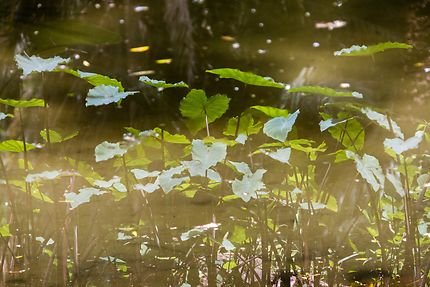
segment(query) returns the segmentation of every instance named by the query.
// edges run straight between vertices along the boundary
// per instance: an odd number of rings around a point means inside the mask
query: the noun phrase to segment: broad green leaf
[[[9,224],[5,224],[1,226],[0,227],[0,235],[3,237],[8,237],[12,236],[11,232],[10,231],[10,226]]]
[[[377,158],[366,154],[361,158],[353,152],[347,150],[346,155],[347,157],[354,160],[356,165],[357,170],[363,178],[370,184],[372,188],[375,192],[379,190],[383,189],[384,185],[385,178],[382,172],[382,169]]]
[[[275,160],[276,160],[282,163],[289,163],[289,161],[291,154],[291,148],[282,148],[273,152],[263,151],[263,153]]]
[[[257,191],[264,189],[266,184],[262,181],[264,173],[267,171],[263,169],[259,169],[254,173],[246,175],[246,173],[241,180],[235,179],[232,184],[232,189],[234,194],[240,197],[243,201],[248,202],[252,198],[257,198]]]
[[[330,118],[326,120],[321,120],[319,124],[320,126],[320,131],[322,132],[328,129],[337,125],[345,122],[349,120],[350,119],[343,119],[339,120]]]
[[[227,136],[236,136],[236,132],[237,130],[237,135],[242,134],[244,134],[248,136],[250,135],[257,134],[259,133],[262,127],[262,123],[257,123],[255,124],[254,120],[251,114],[247,113],[242,113],[241,117],[240,118],[239,128],[237,127],[238,121],[238,117],[234,117],[229,119],[226,127],[223,133]]]
[[[261,112],[267,116],[272,118],[277,117],[288,117],[289,113],[289,111],[285,109],[281,109],[269,106],[251,106],[250,108],[251,110],[255,110]]]
[[[28,174],[26,178],[26,182],[31,183],[31,182],[47,180],[52,180],[57,178],[62,175],[62,171],[58,170],[53,170],[55,171],[45,171],[40,173],[34,174]]]
[[[230,99],[224,95],[217,95],[213,96],[208,99],[205,92],[202,90],[197,90],[193,89],[182,99],[180,105],[180,109],[182,116],[190,119],[199,121],[204,128],[205,124],[205,117],[207,116],[209,124],[222,116],[226,112],[228,108]]]
[[[218,75],[222,78],[234,79],[241,82],[245,84],[257,86],[270,87],[283,89],[285,84],[275,82],[272,78],[267,77],[263,77],[249,72],[244,72],[237,69],[225,68],[220,69],[205,70],[206,72]]]
[[[96,87],[101,85],[112,86],[117,87],[119,92],[124,92],[124,87],[123,89],[122,83],[117,80],[104,75],[88,72],[83,72],[79,70],[76,71],[68,69],[62,70],[64,72],[79,78],[83,79],[86,81],[90,84]]]
[[[167,89],[170,88],[188,88],[189,86],[185,83],[183,81],[176,83],[166,83],[165,81],[152,79],[146,76],[143,76],[139,78],[139,82],[140,81],[146,84],[155,88]]]
[[[96,162],[104,161],[112,158],[116,156],[123,156],[127,151],[127,149],[121,148],[120,143],[110,143],[106,141],[105,141],[100,144],[96,146],[95,150]]]
[[[424,135],[424,131],[416,131],[415,136],[411,137],[406,140],[400,139],[402,138],[386,139],[384,141],[384,146],[386,149],[389,148],[399,155],[406,151],[417,148],[423,139]]]
[[[190,144],[190,142],[186,136],[181,134],[171,134],[167,131],[157,127],[153,129],[154,132],[153,137],[168,143],[179,144]]]
[[[7,114],[0,112],[0,121],[7,118],[8,117],[12,117],[10,118],[15,117],[11,114]]]
[[[376,122],[380,126],[387,130],[391,131],[392,128],[394,134],[399,138],[404,139],[404,135],[397,123],[391,119],[390,119],[385,115],[366,107],[361,109],[361,112],[366,115],[369,119]]]
[[[67,59],[56,56],[52,58],[45,59],[35,56],[34,55],[30,57],[26,55],[16,55],[15,58],[17,64],[19,68],[23,70],[23,75],[26,76],[34,72],[41,72],[52,71],[56,69],[58,65],[67,63],[71,60],[68,57]]]
[[[118,87],[114,86],[100,85],[89,90],[86,100],[86,106],[94,106],[107,105],[113,103],[117,103],[129,96],[138,93],[137,91],[127,92],[121,92]]]
[[[230,261],[225,262],[222,266],[223,269],[227,270],[231,270],[238,266],[236,262],[234,260],[230,260]]]
[[[390,49],[409,49],[413,48],[413,46],[405,43],[393,42],[386,42],[368,46],[364,45],[360,46],[358,45],[354,45],[349,48],[345,48],[334,52],[335,57],[336,56],[369,56]]]
[[[3,104],[17,108],[39,107],[44,107],[45,103],[43,99],[36,99],[24,100],[4,99],[0,99],[0,103]]]
[[[297,109],[297,111],[287,117],[277,117],[270,120],[264,125],[263,132],[268,136],[276,140],[283,142],[287,139],[288,133],[291,131],[294,124],[300,112]]]
[[[288,92],[291,93],[318,94],[321,95],[328,97],[353,97],[361,99],[364,98],[362,94],[358,92],[340,92],[333,89],[327,87],[313,86],[300,86],[302,87],[297,87],[289,89]]]
[[[351,117],[348,113],[341,112],[337,114],[338,120],[347,119],[345,123],[335,125],[329,128],[328,130],[332,137],[339,142],[345,147],[350,149],[354,149],[353,145],[357,150],[361,150],[364,147],[365,133],[364,129],[360,122],[356,119]],[[324,120],[329,120],[330,116],[321,112],[321,115]]]
[[[23,141],[13,140],[5,140],[7,141],[0,142],[0,152],[12,152],[19,153],[24,152],[24,143]],[[36,148],[37,147],[31,144],[27,143],[26,142],[26,147],[27,151],[32,150]]]
[[[48,139],[47,135],[49,132],[49,137],[50,143],[60,143],[71,139],[75,137],[79,134],[79,131],[76,131],[68,135],[64,136],[62,135],[58,132],[54,130],[49,129],[47,134],[46,128],[40,132],[41,137],[46,141],[44,142],[48,142]]]
[[[90,202],[91,197],[94,196],[105,194],[106,192],[100,190],[95,188],[83,188],[78,190],[80,191],[77,193],[72,192],[68,192],[64,194],[66,201],[70,203],[71,209],[75,209],[76,208],[82,204]]]

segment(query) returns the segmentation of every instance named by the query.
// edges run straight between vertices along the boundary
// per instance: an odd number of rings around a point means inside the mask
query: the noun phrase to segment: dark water
[[[315,1],[295,0],[263,1],[256,0],[76,1],[23,1],[3,0],[0,5],[0,98],[49,98],[49,127],[66,132],[81,131],[77,138],[47,152],[35,152],[30,159],[37,172],[56,169],[81,171],[78,164],[63,157],[90,163],[107,180],[123,173],[121,162],[115,165],[94,162],[94,147],[104,140],[115,142],[121,140],[126,126],[144,130],[160,126],[173,133],[188,133],[177,106],[187,91],[178,89],[160,92],[137,81],[141,75],[170,82],[184,80],[193,88],[204,88],[208,94],[223,93],[232,98],[227,116],[234,116],[253,105],[269,105],[293,110],[300,107],[302,136],[311,136],[318,131],[318,110],[324,99],[316,97],[306,98],[276,90],[248,87],[230,80],[220,80],[204,71],[212,68],[229,67],[257,73],[294,86],[317,85],[363,92],[366,103],[388,110],[410,136],[417,124],[428,118],[430,69],[430,3],[426,1]],[[57,203],[49,204],[34,200],[33,207],[37,209],[31,217],[24,193],[17,194],[19,217],[14,219],[6,205],[1,208],[1,222],[19,228],[32,217],[34,237],[43,237],[41,244],[15,231],[16,236],[2,238],[3,286],[59,286],[63,285],[84,286],[180,286],[187,281],[193,286],[214,284],[205,274],[215,273],[219,286],[263,286],[288,281],[290,272],[315,278],[316,286],[349,286],[401,270],[394,254],[408,252],[391,248],[390,270],[382,269],[374,239],[362,233],[367,227],[356,207],[365,208],[369,199],[361,187],[351,188],[355,171],[351,164],[350,169],[335,169],[327,187],[337,199],[346,205],[335,214],[323,213],[301,215],[299,227],[297,208],[271,201],[227,201],[220,204],[219,198],[230,194],[225,185],[215,189],[215,195],[205,193],[204,182],[191,200],[178,191],[164,196],[160,190],[152,194],[134,193],[117,202],[104,195],[72,211],[67,207],[61,195],[89,184],[80,178],[70,177],[41,186]],[[120,80],[127,90],[141,90],[141,94],[127,98],[120,108],[113,106],[84,108],[89,85],[66,74],[35,75],[23,80],[13,60],[14,54],[24,53],[46,57],[57,55],[72,58],[70,66],[84,71],[100,73]],[[415,48],[407,51],[391,51],[371,57],[343,58],[332,56],[334,51],[356,44],[372,44],[387,41],[408,42]],[[221,225],[206,232],[219,241],[246,233],[248,240],[232,240],[239,248],[232,252],[215,248],[209,239],[182,241],[180,235],[194,227],[215,222]],[[38,132],[44,127],[45,115],[37,109],[24,113],[27,141],[42,142]],[[1,139],[21,139],[21,126],[17,116],[1,122]],[[10,179],[22,179],[26,174],[18,157],[5,155],[4,159]],[[268,185],[279,188],[277,181],[282,175],[281,166],[273,164]],[[146,155],[154,160],[147,170],[160,169],[160,151],[149,150]],[[375,141],[381,139],[377,131],[371,130],[366,134],[371,151]],[[213,132],[219,136],[226,122],[222,120],[212,125]],[[172,147],[170,157],[174,159],[182,156],[182,149]],[[243,149],[235,155],[237,161],[248,156],[249,151]],[[391,236],[398,223],[387,224],[387,238]],[[238,268],[222,268],[233,257]],[[421,268],[425,273],[426,251],[424,246]],[[353,240],[360,251],[352,250],[347,240]],[[338,262],[352,254],[359,258]],[[327,161],[316,162],[317,167],[326,167]],[[133,52],[133,48],[146,47],[143,52]],[[271,266],[269,275],[265,274],[268,261]],[[142,256],[142,244],[149,249]],[[207,261],[216,262],[218,269],[210,265]],[[393,279],[390,286],[401,286]],[[315,135],[316,141],[321,142],[323,137]],[[257,138],[253,145],[263,142]],[[50,237],[55,243],[47,245]],[[10,197],[2,196],[4,203]]]

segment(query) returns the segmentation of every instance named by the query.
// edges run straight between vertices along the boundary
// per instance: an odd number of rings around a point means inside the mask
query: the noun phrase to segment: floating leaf
[[[259,111],[266,115],[267,116],[272,118],[277,117],[288,117],[289,113],[289,111],[284,109],[274,108],[276,107],[264,106],[251,106],[250,109],[253,110]]]
[[[93,196],[105,194],[106,192],[100,190],[95,188],[82,188],[81,190],[80,188],[78,193],[70,192],[64,194],[66,201],[70,202],[71,208],[72,209],[74,209],[82,204],[90,202],[91,197]]]
[[[302,87],[297,87],[289,89],[288,92],[291,93],[318,94],[321,95],[328,97],[353,97],[361,99],[364,98],[362,94],[358,92],[340,92],[333,89],[327,87],[313,86],[300,86]]]
[[[7,141],[0,142],[0,152],[12,152],[19,153],[24,152],[24,143],[23,141],[13,140],[5,140]],[[27,151],[37,148],[34,145],[26,143],[26,149]]]
[[[131,95],[138,93],[137,91],[127,92],[120,92],[119,88],[115,86],[98,85],[94,88],[89,90],[86,100],[86,106],[94,106],[107,105],[113,103],[117,103],[122,100]]]
[[[411,137],[406,140],[400,139],[402,138],[386,139],[384,141],[384,147],[392,149],[395,153],[399,155],[406,151],[417,148],[423,139],[424,133],[423,131],[416,131],[415,136]]]
[[[26,76],[34,72],[39,72],[52,71],[56,69],[58,65],[67,63],[71,60],[68,57],[67,59],[56,56],[52,58],[45,59],[35,56],[34,55],[30,57],[26,55],[16,55],[15,58],[17,64],[19,68],[23,70],[23,75]]]
[[[243,201],[248,202],[252,198],[257,198],[257,191],[265,188],[265,184],[262,181],[264,173],[267,171],[263,169],[259,169],[254,173],[246,175],[246,173],[241,180],[235,179],[232,184],[232,189],[234,194],[240,197]]]
[[[166,83],[165,81],[152,79],[146,76],[143,76],[139,78],[139,82],[140,81],[144,83],[155,88],[160,88],[164,89],[173,88],[188,88],[189,86],[185,83],[183,81],[176,83]]]
[[[59,143],[64,142],[71,139],[75,137],[79,134],[79,131],[77,131],[65,136],[62,135],[58,132],[54,130],[49,129],[47,134],[47,132],[46,129],[45,129],[40,132],[41,137],[46,141],[44,142],[48,142],[48,137],[47,135],[49,132],[49,139],[51,144],[54,143]]]
[[[366,115],[369,119],[378,123],[378,125],[379,125],[387,130],[391,131],[391,127],[396,136],[399,138],[404,139],[404,135],[397,123],[391,119],[390,119],[385,115],[375,111],[367,107],[361,109],[361,112]]]
[[[382,169],[377,158],[366,154],[361,158],[353,152],[346,150],[346,156],[351,159],[355,160],[357,170],[360,174],[372,187],[375,192],[381,189],[383,189],[384,185],[384,180],[385,178],[382,172]]]
[[[237,69],[225,68],[219,69],[206,70],[206,72],[218,75],[222,78],[234,79],[241,82],[245,84],[257,86],[270,87],[278,88],[283,89],[285,84],[275,82],[274,80],[268,77],[264,77],[248,72],[244,72]]]
[[[270,120],[264,125],[263,132],[268,136],[276,140],[283,142],[287,139],[288,133],[291,131],[294,124],[300,112],[297,109],[297,111],[287,117],[277,117]]]
[[[104,161],[112,158],[116,156],[123,156],[127,151],[127,149],[121,148],[120,143],[110,143],[106,141],[105,141],[100,144],[96,146],[95,150],[96,162]]]
[[[39,107],[44,107],[45,103],[43,99],[36,99],[24,100],[4,99],[0,99],[0,103],[3,104],[17,108]]]
[[[384,51],[388,49],[409,49],[413,48],[413,46],[408,44],[396,42],[383,42],[385,43],[381,43],[369,46],[364,45],[360,46],[358,45],[354,45],[349,48],[345,48],[341,50],[333,52],[335,56],[368,56]]]

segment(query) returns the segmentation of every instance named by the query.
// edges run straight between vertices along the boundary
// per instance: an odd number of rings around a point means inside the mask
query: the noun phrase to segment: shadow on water
[[[383,141],[390,133],[349,111],[348,122],[359,126],[357,137],[348,141],[341,129],[337,135],[319,132],[320,111],[334,114],[348,110],[326,107],[333,101],[317,96],[307,97],[277,89],[255,87],[205,73],[207,69],[229,67],[269,76],[292,87],[311,85],[327,86],[341,91],[354,90],[364,93],[366,104],[395,118],[408,137],[427,119],[430,72],[429,38],[430,8],[428,1],[317,1],[295,0],[265,1],[152,0],[144,1],[33,1],[8,0],[0,2],[0,98],[28,99],[45,98],[50,107],[22,111],[23,122],[18,110],[2,105],[2,112],[14,115],[1,121],[0,139],[23,139],[22,129],[28,142],[44,142],[39,132],[47,127],[65,134],[80,133],[70,140],[23,154],[1,153],[0,262],[3,286],[391,286],[425,286],[430,266],[428,232],[428,156],[424,147],[407,157],[383,153]],[[144,75],[169,82],[186,81],[193,88],[203,88],[208,95],[225,94],[232,100],[225,118],[239,115],[252,105],[264,105],[300,111],[300,116],[289,138],[314,140],[287,144],[293,150],[287,164],[275,160],[266,154],[283,145],[261,146],[273,142],[260,131],[268,117],[254,111],[251,117],[258,132],[241,145],[234,141],[241,126],[229,135],[227,159],[216,161],[216,172],[223,180],[209,180],[211,171],[183,180],[184,170],[167,177],[166,185],[173,184],[168,193],[158,174],[139,178],[135,169],[162,171],[191,159],[192,145],[189,139],[205,137],[205,129],[193,136],[179,110],[180,101],[188,93],[187,89],[154,89],[137,80]],[[100,73],[120,80],[126,89],[142,91],[117,105],[84,107],[89,84],[66,73],[33,74],[24,79],[14,60],[14,55],[23,53],[48,57],[58,55],[71,58],[69,66],[83,71]],[[342,154],[332,154],[341,149],[376,155],[387,174],[395,173],[407,188],[410,199],[400,196],[397,182],[377,193],[358,174],[353,161],[342,161]],[[409,42],[415,46],[414,50],[389,52],[369,57],[334,57],[332,52],[356,44],[370,44],[387,41]],[[262,181],[249,181],[240,197],[232,193],[234,182],[247,176],[228,161],[248,163],[254,175],[265,168],[264,187],[249,201],[241,200]],[[105,140],[112,143],[122,141],[130,148],[126,155],[105,161],[95,162],[94,148]],[[228,120],[222,119],[210,125],[212,136],[221,137]],[[134,130],[125,131],[124,127],[132,127],[141,131],[161,127],[157,132],[140,137]],[[141,186],[156,183],[162,187],[149,192]],[[173,140],[167,132],[187,135]],[[28,174],[39,174],[34,181],[28,179]]]

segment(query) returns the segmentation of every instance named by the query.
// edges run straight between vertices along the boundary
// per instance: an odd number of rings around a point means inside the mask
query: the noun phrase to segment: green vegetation
[[[297,285],[334,286],[341,284],[384,284],[379,286],[424,286],[430,266],[429,209],[425,204],[430,198],[430,172],[423,163],[428,157],[429,134],[427,122],[417,126],[415,135],[406,139],[399,125],[386,113],[368,107],[361,93],[339,92],[325,87],[303,86],[287,91],[329,97],[330,102],[321,107],[321,123],[313,123],[323,134],[310,139],[300,125],[300,111],[290,111],[267,106],[251,106],[235,117],[225,118],[230,102],[229,96],[219,94],[208,97],[204,90],[192,89],[181,101],[179,109],[193,135],[172,133],[159,127],[144,131],[128,126],[126,140],[112,143],[106,140],[94,147],[94,161],[90,162],[70,158],[63,150],[52,148],[76,139],[78,132],[63,134],[46,126],[39,134],[45,144],[28,144],[23,123],[21,140],[10,139],[0,143],[1,185],[6,192],[8,201],[2,210],[0,225],[3,253],[2,266],[13,262],[15,270],[25,270],[21,276],[34,284],[79,284],[91,286],[94,274],[109,272],[109,278],[119,285],[137,284],[143,280],[154,286],[196,286],[201,281],[210,286],[264,286],[281,280],[286,285],[294,275]],[[130,95],[140,96],[138,91],[126,92],[120,82],[103,75],[57,68],[68,60],[60,58],[45,59],[17,55],[17,63],[25,75],[42,72],[66,73],[82,79],[95,86],[88,91],[86,106],[118,104]],[[271,79],[233,69],[214,69],[207,72],[252,85],[285,89],[285,85]],[[14,107],[21,113],[30,108],[44,108],[47,115],[50,108],[46,100],[23,101],[1,99],[0,103]],[[189,88],[184,82],[173,84],[142,77],[141,82],[156,88]],[[163,282],[153,282],[144,272],[155,267],[157,273],[167,271]],[[365,54],[380,52],[385,49],[407,47],[399,44],[387,46],[385,42]],[[385,135],[369,142],[366,136],[370,127]],[[38,164],[39,155],[56,157],[55,164]],[[188,214],[173,214],[180,203],[193,211]],[[222,134],[211,128],[214,122],[226,124]],[[130,218],[117,217],[119,208],[130,212]],[[377,271],[362,280],[359,275],[366,269]],[[188,229],[176,228],[178,221]],[[375,148],[385,151],[376,156]],[[157,209],[152,202],[161,202]]]

